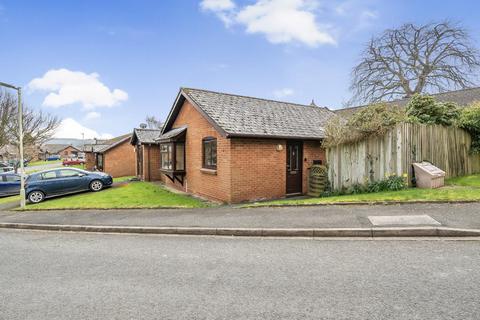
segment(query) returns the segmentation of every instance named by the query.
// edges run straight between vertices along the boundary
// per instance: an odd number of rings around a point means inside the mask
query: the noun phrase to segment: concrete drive
[[[163,236],[36,232],[0,229],[0,319],[48,320],[65,319],[75,320],[84,319],[271,319],[394,320],[480,319],[480,241],[403,241],[381,240],[347,241],[299,239],[199,237],[173,237]]]
[[[355,233],[335,234],[339,236],[373,236],[371,229],[385,237],[389,234],[380,234],[383,228],[398,228],[402,230],[410,228],[421,231],[419,234],[408,234],[412,236],[439,235],[436,228],[476,229],[480,236],[480,203],[466,203],[464,204],[444,204],[378,205],[299,207],[256,208],[242,209],[228,207],[199,209],[122,210],[81,210],[18,212],[8,211],[0,212],[0,226],[15,227],[19,224],[30,224],[49,226],[51,230],[83,231],[78,228],[60,228],[50,226],[88,226],[93,228],[84,231],[126,232],[117,228],[123,227],[142,228],[151,228],[147,230],[140,230],[140,233],[161,233],[227,235],[288,235],[266,231],[287,229],[296,230],[296,236],[331,236],[331,234],[319,231],[316,235],[312,229],[323,229],[330,233],[334,229],[353,229]],[[94,226],[116,227],[117,229],[99,229]],[[232,228],[240,231],[235,233],[223,230]],[[155,232],[154,228],[163,228],[161,232]],[[255,230],[248,233],[244,229]],[[43,227],[35,229],[48,229]]]

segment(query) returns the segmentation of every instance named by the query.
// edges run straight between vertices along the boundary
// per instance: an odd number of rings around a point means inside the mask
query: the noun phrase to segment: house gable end
[[[163,134],[171,130],[176,119],[184,105],[186,100],[190,103],[203,118],[205,118],[220,135],[224,137],[228,137],[228,133],[215,122],[195,101],[195,100],[190,97],[181,88],[167,118],[161,132]]]

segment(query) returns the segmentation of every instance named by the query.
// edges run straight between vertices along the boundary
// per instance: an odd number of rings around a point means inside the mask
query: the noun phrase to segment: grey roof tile
[[[163,141],[171,139],[176,137],[181,134],[187,130],[187,126],[180,126],[182,127],[175,128],[170,130],[162,135],[155,140],[159,141]]]
[[[325,137],[324,126],[335,114],[327,108],[257,98],[188,88],[183,88],[182,92],[188,96],[192,101],[222,129],[230,136],[251,136],[291,138],[320,139]]]
[[[135,134],[137,140],[141,143],[156,143],[156,139],[160,136],[162,130],[158,129],[153,129],[135,128],[134,131],[134,136]]]

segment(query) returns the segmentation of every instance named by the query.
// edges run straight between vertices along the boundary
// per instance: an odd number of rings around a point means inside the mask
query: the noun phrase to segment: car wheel
[[[95,192],[99,191],[103,189],[103,183],[99,180],[95,180],[91,182],[89,187],[91,191]]]
[[[29,193],[28,198],[29,202],[34,203],[38,203],[44,200],[45,196],[43,192],[39,191],[33,191]]]

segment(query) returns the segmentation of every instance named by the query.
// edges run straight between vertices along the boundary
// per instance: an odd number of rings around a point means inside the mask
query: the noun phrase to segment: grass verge
[[[387,202],[414,202],[423,201],[427,202],[444,201],[480,201],[480,174],[478,175],[473,175],[448,179],[445,187],[437,189],[424,189],[410,188],[398,191],[389,191],[374,193],[357,194],[327,197],[320,198],[320,197],[296,199],[285,199],[249,204],[242,206],[245,207],[271,206],[280,205],[278,206],[288,205],[302,205],[325,204],[348,203],[364,203]]]
[[[96,193],[88,192],[57,198],[48,199],[41,203],[37,204],[28,204],[26,210],[72,209],[119,209],[123,208],[127,209],[136,208],[167,208],[171,207],[186,208],[190,208],[207,207],[209,204],[198,199],[182,194],[172,193],[160,185],[148,182],[131,182],[126,184],[104,190]]]
[[[0,204],[4,204],[13,202],[18,201],[19,203],[20,199],[20,196],[18,195],[14,195],[16,196],[12,196],[4,197],[0,198]]]
[[[42,165],[56,163],[60,163],[63,161],[61,160],[55,160],[51,161],[37,160],[39,161],[30,162],[28,163],[28,167]]]

